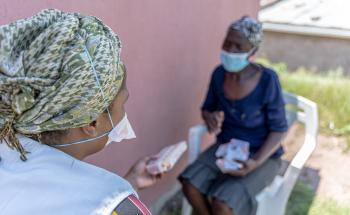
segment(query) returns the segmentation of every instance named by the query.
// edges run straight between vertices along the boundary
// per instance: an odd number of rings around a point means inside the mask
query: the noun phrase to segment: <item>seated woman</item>
[[[226,215],[246,215],[255,214],[256,206],[255,195],[261,191],[264,187],[270,184],[279,171],[281,162],[280,158],[283,150],[280,143],[287,129],[287,124],[281,88],[277,74],[272,70],[249,61],[250,57],[256,52],[262,39],[262,29],[261,24],[249,17],[245,16],[230,26],[223,44],[221,54],[221,65],[214,70],[205,101],[202,107],[202,116],[210,132],[217,134],[217,142],[199,156],[197,160],[185,169],[179,178],[183,186],[183,192],[197,214],[204,215],[215,214]],[[216,159],[215,152],[221,144],[229,142],[233,138],[249,142],[250,156],[248,160],[242,163],[243,167],[238,170],[223,174],[215,164]]]

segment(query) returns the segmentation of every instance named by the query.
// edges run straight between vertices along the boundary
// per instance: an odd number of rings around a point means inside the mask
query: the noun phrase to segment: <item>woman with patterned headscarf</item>
[[[276,73],[270,69],[251,61],[251,57],[257,51],[263,36],[261,24],[249,17],[245,16],[228,27],[229,28],[220,53],[221,63],[212,74],[208,92],[202,108],[202,116],[210,133],[217,134],[217,142],[199,156],[197,160],[185,169],[179,178],[183,186],[184,194],[197,213],[203,215],[215,214],[226,215],[250,215],[255,214],[256,206],[255,195],[271,182],[278,172],[281,164],[280,158],[283,153],[280,143],[287,129],[287,122],[285,116],[284,104],[281,87]],[[232,160],[238,158],[231,155],[221,147],[218,151],[220,145],[230,142],[232,147],[243,140],[249,148],[249,158],[241,160]]]
[[[45,10],[33,17],[17,21],[0,27],[0,191],[0,213],[5,215],[28,214],[150,214],[143,204],[138,199],[136,193],[127,181],[112,173],[81,161],[86,157],[99,151],[110,143],[134,138],[135,136],[124,110],[124,104],[128,97],[125,68],[120,59],[121,44],[119,39],[110,28],[94,17],[73,13],[67,13],[56,10]],[[149,158],[145,158],[136,163],[125,177],[135,188],[143,188],[154,184],[158,177],[149,175],[146,171],[145,165]]]

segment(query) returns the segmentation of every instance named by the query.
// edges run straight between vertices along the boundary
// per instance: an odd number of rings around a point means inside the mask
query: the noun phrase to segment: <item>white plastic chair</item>
[[[258,204],[257,212],[256,215],[284,215],[286,206],[290,195],[300,173],[304,165],[316,147],[316,141],[318,129],[318,119],[317,104],[303,97],[284,92],[284,98],[286,105],[294,107],[290,109],[287,108],[286,113],[289,126],[290,126],[297,121],[303,123],[305,126],[305,139],[302,146],[288,167],[283,176],[277,175],[271,184],[260,192],[256,197]],[[201,151],[201,147],[202,137],[207,133],[207,129],[205,125],[201,124],[190,128],[188,140],[189,148],[189,157],[188,162],[189,164],[196,160]],[[182,208],[182,215],[190,215],[192,210],[190,205],[184,197]]]

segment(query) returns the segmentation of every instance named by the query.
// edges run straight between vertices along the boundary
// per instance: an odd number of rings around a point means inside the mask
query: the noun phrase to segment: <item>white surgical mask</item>
[[[126,112],[122,120],[115,126],[114,127],[112,123],[112,130],[94,138],[85,139],[83,140],[70,143],[53,145],[56,147],[65,147],[82,143],[84,143],[99,139],[108,135],[108,142],[107,140],[106,146],[110,144],[112,142],[120,142],[123,140],[136,138],[136,136],[129,121],[128,120]],[[108,110],[108,114],[110,117],[110,114]],[[111,116],[110,119],[111,121]]]
[[[122,120],[109,132],[108,136],[108,140],[106,144],[106,146],[110,144],[112,142],[120,142],[123,140],[136,138],[136,136],[132,127],[127,117],[127,114],[125,114]]]

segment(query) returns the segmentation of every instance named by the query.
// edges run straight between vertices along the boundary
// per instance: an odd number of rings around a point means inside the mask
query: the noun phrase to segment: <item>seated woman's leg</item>
[[[211,215],[211,210],[210,205],[208,199],[208,193],[211,187],[222,173],[216,165],[215,162],[216,158],[215,156],[215,152],[220,144],[214,144],[211,146],[199,156],[197,160],[190,164],[180,175],[178,179],[183,186],[183,191],[189,202],[192,206],[195,212],[200,215]]]
[[[225,204],[224,202],[219,199],[215,198],[213,198],[211,207],[212,215],[233,215],[232,209]]]
[[[263,188],[270,184],[275,176],[278,172],[280,167],[280,160],[271,158],[267,161],[261,166],[254,171],[247,175],[243,177],[234,177],[227,175],[223,175],[220,177],[218,177],[214,184],[210,187],[210,191],[208,192],[208,196],[212,201],[212,214],[215,215],[219,214],[224,215],[228,214],[251,215],[255,214],[257,207],[257,203],[255,197]]]
[[[183,192],[189,202],[192,206],[196,214],[205,215],[210,215],[210,205],[206,196],[203,194],[188,181],[188,180],[185,179],[181,181],[182,185]]]

